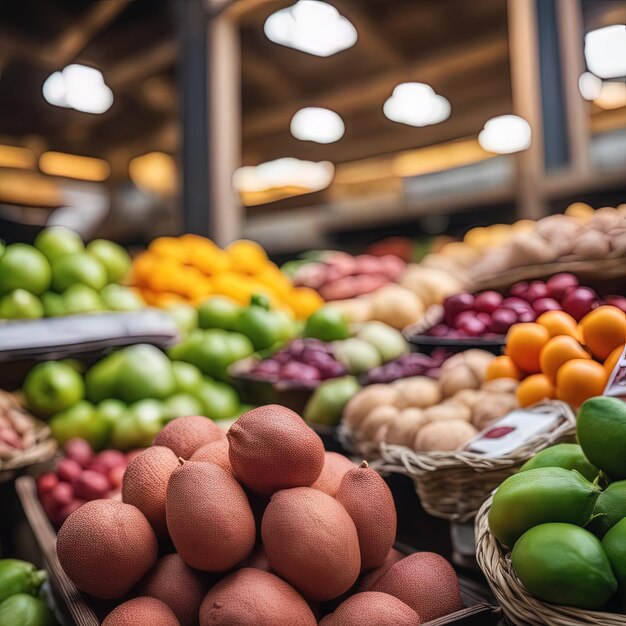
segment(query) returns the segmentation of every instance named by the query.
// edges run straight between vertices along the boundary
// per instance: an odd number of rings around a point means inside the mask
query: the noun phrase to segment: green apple
[[[254,347],[249,339],[243,334],[236,332],[230,332],[225,335],[225,337],[231,357],[231,362],[237,361],[251,356],[254,352]]]
[[[62,295],[51,292],[46,292],[41,295],[41,300],[43,307],[45,317],[58,317],[66,315],[65,303]]]
[[[239,411],[240,407],[239,399],[234,389],[225,383],[204,381],[199,387],[195,395],[202,404],[203,408],[203,414],[213,420],[227,419],[233,416]]]
[[[141,447],[144,445],[143,434],[137,425],[135,417],[130,414],[126,414],[113,424],[111,436],[111,443],[114,448],[124,450]]]
[[[160,431],[163,425],[163,422],[167,415],[167,410],[164,404],[156,400],[148,399],[144,399],[128,407],[128,413],[134,420],[137,429],[139,433],[140,442],[139,446],[150,446],[156,436]]]
[[[35,319],[43,317],[44,313],[44,309],[40,300],[34,295],[23,289],[17,289],[10,292],[0,299],[0,318],[5,319]]]
[[[38,364],[30,370],[24,381],[23,390],[27,405],[37,416],[48,417],[72,406],[84,398],[85,392],[85,386],[82,378],[77,371],[66,363],[50,361]]]
[[[74,285],[85,285],[99,292],[107,283],[107,271],[103,264],[95,257],[85,252],[78,252],[60,258],[52,264],[52,282],[54,290],[61,293],[65,291]]]
[[[43,230],[38,234],[33,245],[52,263],[64,256],[84,251],[84,245],[80,236],[75,232],[67,228],[61,227],[51,227]]]
[[[128,410],[128,408],[122,401],[110,398],[102,401],[96,406],[96,410],[97,414],[107,420],[110,424],[114,424],[126,414]]]
[[[173,349],[170,354],[173,358],[191,363],[197,367],[206,375],[225,380],[227,376],[227,368],[234,361],[227,339],[228,331],[214,329],[193,331],[183,343]]]
[[[124,356],[118,369],[118,382],[119,398],[128,403],[132,403],[144,399],[165,399],[174,393],[175,381],[171,363],[165,354],[152,345],[142,344],[126,348],[122,351]]]
[[[179,393],[193,393],[193,392],[203,380],[202,372],[192,364],[180,361],[172,361],[172,367],[175,383],[175,391]]]
[[[62,298],[63,306],[67,314],[75,314],[96,312],[104,309],[103,303],[97,291],[83,284],[74,284],[63,293]]]
[[[87,244],[86,248],[87,252],[97,258],[103,264],[106,269],[109,282],[119,282],[126,276],[130,269],[132,262],[130,256],[123,247],[111,241],[103,239],[96,239]]]
[[[198,306],[198,324],[201,329],[212,329],[235,330],[237,325],[238,318],[241,308],[237,303],[227,298],[219,296],[215,296],[207,299]]]
[[[16,289],[23,289],[36,295],[41,294],[49,288],[51,279],[51,270],[49,262],[41,252],[33,247],[25,244],[17,243],[8,246],[0,259],[0,296]]]
[[[203,415],[204,413],[203,407],[200,401],[195,397],[189,393],[177,393],[166,400],[165,404],[169,419],[173,419],[179,417],[194,415]]]
[[[4,241],[0,240],[0,258],[3,256],[6,250],[6,245]]]
[[[86,439],[95,451],[101,449],[108,443],[111,432],[111,425],[106,419],[98,415],[93,404],[86,401],[81,401],[53,416],[49,423],[53,434],[61,446],[71,438],[78,437]]]
[[[134,311],[139,310],[145,307],[143,300],[133,288],[116,284],[109,284],[103,288],[100,294],[106,309],[114,311]]]
[[[85,377],[86,391],[87,398],[93,402],[99,402],[111,398],[119,398],[118,381],[119,383],[119,369],[125,357],[123,350],[118,350],[106,356],[88,370]]]
[[[186,336],[198,327],[198,315],[195,308],[189,305],[183,304],[177,304],[175,305],[171,305],[166,308],[166,312],[171,316],[179,331],[184,336]]]

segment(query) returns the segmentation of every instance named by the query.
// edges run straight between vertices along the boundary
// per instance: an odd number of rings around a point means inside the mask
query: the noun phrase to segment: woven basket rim
[[[493,492],[483,504],[476,515],[475,527],[476,555],[477,562],[498,602],[509,621],[516,625],[530,624],[538,626],[548,624],[552,626],[589,626],[593,625],[612,626],[626,626],[626,615],[595,611],[589,611],[561,605],[545,603],[533,597],[524,587],[515,574],[510,559],[510,555],[489,530],[488,515],[493,499]]]
[[[54,455],[57,449],[57,442],[52,436],[52,432],[48,424],[42,422],[26,412],[22,411],[28,416],[35,426],[35,444],[24,450],[16,450],[16,452],[9,460],[0,460],[0,472],[11,472],[28,466],[47,461]]]

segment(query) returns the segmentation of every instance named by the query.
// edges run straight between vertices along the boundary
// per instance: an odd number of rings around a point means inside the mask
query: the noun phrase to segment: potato
[[[480,389],[484,391],[507,393],[514,393],[520,383],[516,379],[508,378],[500,378],[484,382]]]
[[[374,407],[394,405],[396,401],[397,394],[396,390],[393,386],[384,384],[377,384],[368,386],[354,396],[347,404],[343,413],[343,419],[346,425],[356,429]]]
[[[601,259],[606,257],[610,250],[610,245],[609,240],[605,233],[597,230],[587,230],[580,235],[575,243],[572,251],[575,256],[584,260]]]
[[[338,300],[327,304],[326,306],[339,309],[348,319],[351,323],[360,323],[368,321],[371,319],[372,308],[370,298],[366,296],[346,300]]]
[[[457,420],[470,421],[472,413],[471,409],[467,405],[449,400],[439,404],[428,408],[424,410],[424,416],[428,421]]]
[[[480,390],[468,389],[463,389],[452,396],[449,401],[452,402],[463,404],[472,410],[474,406],[484,401],[489,395]]]
[[[387,285],[372,295],[372,317],[377,320],[381,321],[399,330],[415,322],[421,318],[424,313],[425,308],[421,300],[412,292],[398,285]]]
[[[396,406],[401,409],[410,407],[425,408],[436,404],[440,402],[442,398],[439,385],[436,381],[424,376],[417,376],[396,381],[393,384],[397,391]]]
[[[477,375],[472,368],[464,364],[460,364],[454,367],[446,369],[441,372],[439,379],[439,383],[442,395],[446,398],[450,398],[458,392],[465,389],[478,389],[482,382],[482,378]]]
[[[461,364],[467,365],[474,369],[481,378],[484,378],[488,366],[495,357],[493,354],[484,350],[476,349],[472,349],[457,354],[450,357],[443,363],[442,370],[450,369],[455,366]]]
[[[380,428],[387,425],[398,416],[399,410],[394,406],[378,406],[371,410],[359,426],[359,439],[367,441],[373,441],[375,436]]]
[[[471,424],[463,420],[443,420],[429,423],[420,428],[416,435],[414,443],[414,449],[418,452],[447,451],[454,451],[464,446],[471,438],[475,436],[478,432]]]
[[[429,422],[421,409],[415,408],[408,408],[401,411],[387,426],[385,437],[385,442],[389,444],[400,445],[412,447],[417,431],[425,424]]]
[[[516,409],[519,405],[514,394],[506,393],[487,393],[487,397],[484,402],[479,403],[473,407],[471,418],[471,422],[479,431],[485,429],[492,423]]]
[[[515,233],[510,240],[509,246],[511,267],[515,267],[529,265],[542,264],[554,261],[559,255],[558,250],[551,246],[547,245],[545,239],[534,233]]]

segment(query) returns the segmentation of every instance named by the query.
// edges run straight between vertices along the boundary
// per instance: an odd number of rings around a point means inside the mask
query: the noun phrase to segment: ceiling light
[[[593,100],[596,105],[605,110],[609,110],[626,107],[626,83],[609,81],[602,81],[600,92]]]
[[[55,72],[47,78],[43,86],[43,95],[47,102],[55,106],[70,108],[83,112],[101,114],[107,111],[113,103],[113,93],[105,83],[102,74],[99,70],[78,64],[72,64],[60,71]]]
[[[626,76],[626,24],[608,26],[591,31],[585,35],[585,44],[584,53],[588,69],[596,75],[602,78],[612,78]]]
[[[173,158],[169,155],[161,152],[151,152],[132,159],[129,165],[129,175],[134,184],[139,188],[152,193],[162,196],[171,197],[176,193],[177,187],[177,172],[176,165]]]
[[[391,97],[386,100],[383,109],[385,116],[392,121],[418,127],[437,124],[444,121],[450,116],[451,108],[448,100],[434,91],[429,85],[422,83],[402,83],[394,88]]]
[[[101,159],[81,156],[57,152],[45,152],[40,156],[39,163],[39,167],[42,172],[50,175],[71,178],[96,182],[100,182],[106,180],[110,173],[110,167],[107,161]]]
[[[27,169],[32,169],[35,165],[36,161],[34,153],[28,148],[5,145],[0,145],[0,167]]]
[[[524,150],[530,146],[531,136],[531,128],[527,121],[520,117],[513,115],[504,115],[495,117],[486,122],[483,129],[478,136],[478,140],[482,148],[487,151],[499,154],[508,154]]]
[[[272,42],[296,49],[317,56],[326,57],[351,47],[356,43],[358,36],[355,28],[350,21],[339,13],[336,8],[324,2],[316,0],[299,0],[296,4],[278,11],[269,16],[264,25],[264,33]]]
[[[598,97],[600,93],[602,85],[602,80],[590,72],[584,72],[579,78],[579,91],[584,99],[591,101]]]
[[[341,117],[336,113],[328,109],[316,107],[308,107],[300,110],[295,114],[291,121],[290,129],[293,136],[298,139],[304,141],[311,141],[324,144],[332,143],[340,139],[343,135],[345,130],[345,126]]]
[[[281,158],[254,166],[248,166],[240,168],[234,173],[233,182],[234,188],[241,192],[255,192],[284,187],[293,187],[312,192],[326,188],[332,180],[334,173],[334,165],[328,161],[316,162],[301,160],[294,158]]]

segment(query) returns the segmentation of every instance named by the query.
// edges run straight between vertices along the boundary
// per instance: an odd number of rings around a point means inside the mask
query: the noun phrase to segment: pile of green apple
[[[110,447],[123,450],[151,445],[152,440],[169,420],[185,415],[203,415],[216,421],[234,419],[244,410],[234,389],[227,384],[207,377],[194,365],[179,361],[171,361],[162,351],[151,345],[139,344],[111,352],[82,374],[73,362],[51,361],[38,364],[28,374],[23,385],[23,393],[26,405],[38,418],[49,419],[49,424],[56,439],[62,444],[74,437],[85,438],[95,450]]]
[[[33,246],[17,242],[6,247],[0,244],[0,319],[33,319],[107,310],[118,311],[136,310],[144,306],[142,299],[133,289],[119,284],[130,270],[131,260],[124,248],[108,240],[98,239],[85,245],[79,235],[67,228],[53,227],[42,230],[36,238]]]

